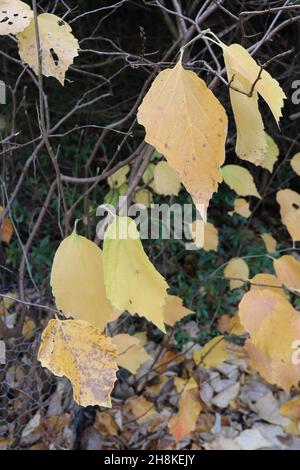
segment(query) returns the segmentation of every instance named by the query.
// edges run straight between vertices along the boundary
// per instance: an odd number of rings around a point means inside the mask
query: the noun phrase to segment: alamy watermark
[[[129,217],[133,219],[139,231],[140,238],[144,239],[159,240],[157,239],[170,240],[168,239],[181,240],[184,244],[186,250],[195,250],[204,245],[204,223],[200,214],[203,214],[204,209],[203,205],[194,206],[193,204],[186,204],[182,205],[178,204],[151,204],[150,209],[141,204],[134,204],[128,207],[127,196],[121,196],[117,205],[120,215]],[[114,216],[118,214],[115,207],[109,204],[104,204],[97,208],[96,215],[103,218],[97,225],[97,235],[99,239],[103,239],[105,230],[108,224],[112,222]],[[128,230],[126,233],[116,233],[115,236],[119,238],[133,238],[135,231]]]

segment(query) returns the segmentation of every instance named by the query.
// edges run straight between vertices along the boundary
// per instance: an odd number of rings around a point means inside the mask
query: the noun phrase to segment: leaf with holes
[[[227,118],[224,108],[202,80],[192,71],[184,69],[180,60],[173,69],[166,69],[157,76],[139,108],[137,117],[139,123],[145,127],[146,133],[145,140],[159,151],[164,154],[169,164],[175,170],[201,212],[205,216],[207,207],[212,196],[222,179],[220,168],[224,161],[225,155],[225,141],[227,133]]]
[[[22,32],[30,23],[33,17],[33,13],[30,7],[25,3],[19,0],[0,0],[0,35],[15,34]]]
[[[111,400],[110,396],[116,379],[117,366],[116,353],[116,348],[112,343],[111,339],[102,334],[99,330],[85,321],[77,320],[70,320],[64,321],[53,319],[48,324],[42,335],[40,349],[39,347],[38,358],[43,367],[47,367],[52,372],[59,377],[65,376],[72,382],[73,388],[74,399],[80,406],[98,405],[100,406],[111,407]]]
[[[277,201],[280,206],[280,213],[282,222],[286,227],[288,231],[294,242],[300,241],[300,194],[290,189],[285,189],[277,192],[276,197]]]
[[[47,77],[51,76],[56,78],[63,86],[64,84],[66,71],[73,62],[73,59],[78,56],[79,44],[76,38],[73,36],[71,27],[64,21],[55,15],[47,13],[44,13],[38,16],[38,23],[42,61],[42,73]],[[22,32],[17,35],[19,46],[19,52],[21,59],[31,67],[38,76],[38,58],[35,33],[34,21],[32,20],[29,26]]]

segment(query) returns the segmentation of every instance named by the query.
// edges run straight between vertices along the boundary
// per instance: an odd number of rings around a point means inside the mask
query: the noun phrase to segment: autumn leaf
[[[179,401],[179,410],[177,415],[171,417],[168,423],[169,428],[171,433],[175,439],[176,442],[179,442],[183,437],[187,436],[194,431],[196,426],[197,420],[202,408],[200,402],[198,395],[198,390],[193,388],[189,390],[188,386],[181,394]]]
[[[242,287],[248,279],[249,275],[249,269],[247,263],[243,259],[239,258],[232,258],[225,267],[224,272],[225,277],[230,279],[230,289],[232,290],[236,288]]]
[[[275,164],[278,159],[279,155],[279,150],[278,146],[271,136],[270,137],[267,133],[265,134],[267,146],[266,153],[263,160],[261,164],[262,167],[266,169],[272,174],[273,170]]]
[[[48,13],[44,13],[38,16],[38,23],[42,61],[42,73],[47,77],[51,76],[56,78],[63,86],[64,84],[66,71],[73,62],[73,59],[78,56],[79,44],[76,38],[73,36],[71,27],[63,20],[55,15]],[[22,61],[28,64],[38,76],[38,58],[35,33],[34,20],[32,20],[29,26],[23,31],[17,35],[19,46],[19,53]]]
[[[148,400],[144,397],[143,396],[139,396],[139,397],[134,398],[129,401],[129,405],[132,413],[139,421],[147,421],[157,415],[157,412],[154,405]]]
[[[126,183],[127,178],[126,177],[130,169],[129,165],[124,165],[124,166],[117,170],[114,174],[109,177],[108,178],[108,183],[111,188],[118,188],[123,185],[122,184]]]
[[[0,35],[15,34],[22,32],[29,24],[33,17],[33,13],[30,7],[25,3],[19,0],[0,0]]]
[[[145,189],[141,189],[137,188],[137,189],[134,196],[134,202],[137,204],[139,204],[147,208],[150,208],[153,200],[153,198],[152,194],[149,190]]]
[[[118,365],[128,370],[133,374],[135,374],[141,365],[148,360],[152,358],[145,350],[141,345],[139,341],[136,337],[125,334],[119,334],[112,337],[112,342],[116,345],[117,349],[117,361]]]
[[[299,177],[300,175],[300,153],[296,153],[291,159],[290,163],[293,170]]]
[[[13,225],[7,217],[5,217],[2,222],[2,226],[0,228],[0,243],[1,241],[6,243],[9,244],[14,231]],[[0,217],[4,210],[2,206],[0,206]]]
[[[290,235],[294,242],[300,241],[300,194],[290,189],[285,189],[277,192],[276,197],[277,201],[280,206],[280,213],[282,222],[286,227]]]
[[[41,343],[38,354],[38,358],[44,368],[46,367],[57,376],[65,376],[72,382],[73,388],[74,400],[81,406],[95,405],[111,407],[111,400],[110,396],[116,379],[117,364],[116,355],[116,348],[112,343],[111,339],[102,334],[99,330],[85,321],[77,320],[70,320],[64,321],[53,319],[48,324],[42,335]]]
[[[155,166],[154,171],[154,185],[155,193],[163,195],[172,195],[177,196],[180,190],[181,184],[180,180],[177,174],[170,166],[168,162],[162,161]]]
[[[163,313],[164,319],[164,321],[167,325],[172,326],[178,321],[179,321],[184,317],[190,314],[195,313],[183,306],[183,303],[181,298],[177,296],[173,295],[168,295],[166,299],[166,303],[165,304]]]
[[[228,80],[237,90],[230,88],[230,94],[233,111],[237,128],[237,137],[236,152],[239,157],[249,161],[257,165],[261,165],[264,161],[268,144],[264,130],[264,124],[258,106],[258,94],[262,97],[269,107],[277,123],[282,115],[282,108],[286,97],[278,82],[272,78],[270,74],[255,62],[253,58],[245,48],[238,44],[232,44],[227,46],[219,40],[219,45],[222,47]]]
[[[75,318],[87,321],[102,330],[103,330],[108,320],[113,308],[106,295],[103,272],[102,259],[103,259],[102,252],[96,244],[83,237],[74,233],[62,241],[56,252],[53,262],[50,282],[57,307],[63,312],[66,317],[71,316]]]
[[[229,358],[229,354],[227,350],[225,345],[224,336],[216,336],[205,344],[205,346],[200,349],[197,349],[194,353],[194,361],[197,367],[212,367],[217,366],[221,364]]]
[[[296,292],[300,292],[300,261],[295,259],[293,256],[288,255],[284,255],[278,259],[273,259],[273,264],[278,280],[287,288]]]
[[[222,167],[223,178],[226,184],[240,196],[254,196],[260,198],[260,196],[257,190],[252,176],[247,169],[237,165],[226,165]]]
[[[206,222],[198,219],[190,224],[190,231],[193,239],[197,248],[201,248],[207,251],[217,251],[219,242],[218,231],[212,223]],[[198,233],[203,233],[203,240],[201,244],[196,239],[195,235],[196,233],[196,228]]]
[[[272,253],[276,252],[276,248],[277,242],[272,235],[268,234],[269,233],[265,233],[260,235],[265,245],[266,249],[268,253]]]
[[[227,213],[231,216],[236,213],[237,214],[243,217],[248,218],[251,214],[251,212],[249,206],[249,202],[242,198],[236,198],[234,202],[234,210]]]
[[[224,161],[225,155],[225,142],[227,131],[227,118],[224,108],[202,80],[192,71],[184,69],[180,60],[173,69],[165,69],[157,76],[139,108],[137,117],[139,123],[145,127],[146,131],[145,140],[165,156],[168,162],[177,173],[196,205],[203,205],[204,209],[198,208],[204,217],[210,200],[222,179],[220,168]]]
[[[108,297],[114,306],[120,310],[146,317],[150,321],[151,321],[164,332],[163,308],[166,301],[168,284],[152,264],[144,251],[135,222],[131,219],[127,217],[120,217],[116,216],[112,224],[110,224],[105,234],[103,250],[104,280]]]
[[[294,385],[297,386],[300,379],[300,364],[295,364],[292,359],[294,342],[300,338],[300,319],[299,312],[296,311],[285,297],[269,289],[251,289],[251,291],[245,294],[239,306],[239,314],[240,320],[245,329],[250,335],[250,339],[246,340],[245,347],[250,359],[251,364],[261,375],[266,380],[271,384],[275,384],[281,387],[288,393],[290,388]]]
[[[251,286],[251,290],[258,290],[267,289],[285,297],[285,294],[283,289],[281,283],[277,277],[271,274],[267,273],[260,273],[256,275],[251,279],[250,280]]]

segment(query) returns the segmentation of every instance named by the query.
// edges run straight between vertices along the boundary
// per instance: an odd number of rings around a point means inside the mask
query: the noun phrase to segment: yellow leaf
[[[148,401],[147,399],[142,396],[139,396],[139,397],[131,399],[129,403],[132,413],[139,421],[148,420],[153,417],[157,414],[155,407],[152,402]]]
[[[284,289],[283,291],[281,283],[277,277],[271,274],[265,273],[261,273],[256,275],[250,280],[251,284],[251,290],[257,290],[268,289],[274,292],[279,295],[285,296]]]
[[[285,189],[277,192],[276,199],[280,206],[280,211],[282,222],[286,227],[290,235],[294,242],[300,241],[300,194],[290,189]]]
[[[38,358],[44,368],[46,367],[57,376],[65,376],[72,382],[73,388],[74,400],[81,406],[95,405],[111,407],[111,400],[110,396],[116,379],[117,364],[116,357],[116,347],[112,344],[111,339],[102,334],[99,330],[85,321],[77,320],[59,321],[61,320],[50,320],[42,335],[41,343],[38,354]]]
[[[257,290],[259,289],[252,290],[244,295],[239,307],[239,314],[241,322],[245,329],[250,334],[250,338],[245,342],[245,348],[249,356],[251,364],[262,376],[266,380],[272,384],[276,384],[288,392],[291,386],[297,386],[300,376],[300,364],[293,360],[294,349],[293,349],[295,341],[299,341],[300,335],[300,318],[299,313],[292,306],[285,297],[269,289]]]
[[[224,161],[225,155],[224,149],[227,130],[227,118],[224,108],[202,80],[192,71],[184,69],[180,60],[173,69],[166,69],[157,76],[139,108],[137,117],[139,123],[145,127],[146,131],[145,140],[159,151],[164,154],[168,162],[177,173],[187,190],[191,195],[196,205],[203,205],[201,212],[205,214],[210,200],[222,179],[220,168]]]
[[[262,238],[265,245],[266,249],[268,253],[272,253],[276,252],[276,248],[277,242],[272,235],[271,235],[267,233],[263,233],[265,234],[261,234],[261,238]]]
[[[172,326],[178,321],[182,320],[181,319],[187,315],[194,313],[194,312],[190,310],[183,306],[183,303],[181,298],[177,296],[172,295],[168,295],[166,299],[166,302],[164,308],[164,321],[167,325]]]
[[[166,195],[172,195],[177,196],[180,190],[181,184],[180,180],[177,174],[170,166],[167,161],[161,161],[155,166],[154,171],[154,189],[157,194]]]
[[[186,390],[181,394],[179,402],[179,411],[177,415],[170,418],[168,425],[171,433],[174,437],[176,442],[178,442],[184,437],[189,435],[195,429],[198,417],[200,413],[202,408],[198,396],[198,390],[193,389],[191,390]]]
[[[224,182],[240,196],[254,196],[260,198],[260,196],[257,190],[252,176],[249,171],[245,168],[241,167],[237,165],[227,165],[222,167]]]
[[[127,309],[129,313],[144,316],[164,332],[163,308],[166,301],[168,285],[164,279],[151,263],[144,251],[135,222],[131,219],[127,217],[120,217],[116,216],[113,222],[108,228],[105,234],[104,241],[103,263],[104,267],[104,279],[107,295],[114,306],[123,311]]]
[[[279,149],[272,137],[267,134],[265,134],[267,146],[266,153],[263,160],[261,164],[262,167],[266,169],[271,173],[273,172],[273,168],[279,156]]]
[[[280,405],[280,414],[285,417],[290,419],[291,420],[291,424],[289,425],[284,427],[287,433],[295,435],[300,435],[300,395],[298,395]]]
[[[96,244],[83,237],[74,233],[62,241],[56,252],[53,263],[50,282],[57,307],[63,312],[66,317],[72,316],[72,317],[90,322],[101,330],[103,330],[108,320],[112,310],[112,306],[106,296],[103,273],[102,258],[102,253]]]
[[[274,259],[273,262],[274,268],[279,281],[287,288],[296,292],[300,292],[300,262],[293,257],[289,255],[284,255],[278,259]]]
[[[265,100],[271,110],[276,121],[278,123],[282,113],[282,108],[286,97],[278,82],[265,70],[261,70],[261,68],[250,55],[247,50],[238,44],[232,44],[228,46],[220,42],[223,52],[229,82],[236,88],[246,93],[252,93],[251,97],[230,88],[230,93],[231,101],[237,128],[237,144],[236,151],[238,156],[257,165],[261,165],[264,161],[268,143],[266,139],[266,135],[264,131],[264,125],[258,107],[258,93]]]
[[[185,391],[196,389],[198,389],[198,385],[195,379],[192,377],[188,379],[184,379],[180,377],[175,377],[174,380],[174,384],[176,388],[176,389],[179,394]]]
[[[144,184],[150,186],[153,190],[154,182],[154,170],[155,166],[153,163],[149,163],[143,175],[142,179],[144,183]]]
[[[225,345],[224,336],[216,336],[205,344],[205,346],[199,349],[194,352],[194,361],[197,367],[212,367],[217,366],[221,364],[228,359],[229,355]]]
[[[212,223],[206,222],[198,219],[190,224],[190,230],[191,234],[196,246],[205,250],[206,251],[217,251],[219,242],[218,235],[218,231]],[[196,229],[198,233],[203,233],[203,239],[202,243],[196,240]]]
[[[244,286],[244,281],[248,280],[249,274],[249,270],[248,266],[244,260],[240,258],[232,258],[226,266],[224,270],[224,275],[226,278],[230,278],[230,290]]]
[[[292,168],[297,175],[300,176],[300,153],[298,153],[294,155],[291,160],[290,163],[292,167]]]
[[[112,175],[109,177],[108,178],[108,183],[111,188],[118,188],[123,185],[122,184],[126,183],[126,176],[128,173],[130,169],[129,165],[125,165],[119,169]]]
[[[0,228],[0,243],[1,241],[6,243],[9,244],[14,231],[13,225],[12,224],[9,219],[5,217]],[[0,206],[0,215],[2,214],[3,210],[4,210],[2,206]],[[1,27],[1,22],[0,25]]]
[[[128,370],[133,374],[135,374],[141,365],[148,360],[152,358],[144,349],[141,345],[138,339],[133,336],[126,334],[119,334],[111,338],[112,342],[116,345],[117,349],[117,361],[118,365]]]
[[[19,0],[0,0],[0,35],[16,34],[24,30],[28,26],[31,21],[33,17],[33,13],[30,7],[25,3]]]
[[[149,190],[145,189],[141,189],[137,188],[137,190],[134,196],[134,202],[137,204],[139,204],[147,208],[150,208],[153,198],[152,194]]]
[[[47,77],[51,76],[56,78],[63,86],[64,84],[66,71],[73,62],[73,60],[78,54],[79,44],[77,40],[72,34],[72,28],[64,21],[55,15],[48,13],[44,13],[38,16],[38,22],[42,60],[42,73]],[[32,20],[29,26],[22,32],[17,35],[19,46],[19,53],[22,61],[26,63],[38,74],[38,58],[35,35],[34,20]]]
[[[227,213],[231,216],[235,213],[236,213],[243,217],[248,218],[251,214],[251,212],[249,206],[249,202],[242,198],[236,198],[234,202],[234,210]]]

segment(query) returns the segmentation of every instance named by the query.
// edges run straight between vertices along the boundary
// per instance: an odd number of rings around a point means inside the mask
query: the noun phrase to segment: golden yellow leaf
[[[217,323],[219,332],[223,334],[225,333],[229,333],[233,335],[240,335],[244,334],[245,331],[241,324],[238,316],[232,316],[225,314],[219,318]]]
[[[194,353],[194,361],[197,367],[212,367],[217,366],[221,364],[228,359],[229,355],[225,345],[224,336],[216,336],[205,344],[205,346],[200,349],[197,349]]]
[[[168,295],[166,299],[166,303],[165,304],[163,313],[164,317],[164,321],[167,325],[172,326],[178,321],[179,321],[184,317],[187,315],[194,313],[194,312],[190,310],[183,306],[183,303],[181,298],[177,296],[173,295]]]
[[[114,345],[116,345],[117,349],[117,361],[118,365],[128,370],[134,375],[143,363],[152,358],[145,350],[141,345],[139,341],[136,337],[125,334],[119,334],[111,338]]]
[[[273,168],[279,156],[279,150],[278,146],[271,136],[270,137],[267,133],[265,134],[267,146],[266,153],[263,160],[261,164],[262,167],[266,169],[271,173],[273,172]]]
[[[151,402],[142,396],[140,396],[132,399],[129,401],[129,405],[131,409],[132,414],[140,421],[148,420],[153,417],[158,414],[157,413],[155,407],[152,402]]]
[[[192,377],[188,379],[184,379],[181,377],[175,377],[174,380],[174,384],[176,388],[176,389],[179,394],[185,391],[196,389],[198,389],[198,385],[195,379]]]
[[[168,424],[171,433],[174,437],[176,442],[178,442],[184,437],[189,435],[195,429],[198,417],[200,413],[202,408],[199,399],[198,394],[198,390],[192,389],[183,391],[180,397],[179,402],[179,410],[177,415],[171,417]]]
[[[267,289],[258,290],[251,289],[248,293],[244,295],[239,307],[239,314],[241,322],[245,329],[250,335],[245,344],[245,348],[249,356],[251,364],[262,376],[266,380],[272,384],[276,384],[288,392],[291,386],[297,386],[300,376],[300,362],[293,359],[295,341],[299,341],[300,335],[300,315],[292,306],[287,299],[273,290]]]
[[[254,196],[260,198],[260,196],[257,190],[252,176],[247,169],[237,165],[226,165],[222,167],[223,178],[226,184],[240,196]]]
[[[79,320],[73,320],[61,321],[56,319],[50,320],[42,335],[41,343],[38,354],[38,358],[44,368],[46,367],[57,376],[65,376],[72,382],[73,388],[74,400],[81,406],[95,405],[111,407],[111,400],[110,396],[116,379],[117,364],[116,355],[116,348],[111,341],[111,339],[102,334],[99,330],[87,322]]]
[[[296,174],[300,176],[300,153],[298,153],[294,155],[291,160],[290,163],[292,167],[292,168]]]
[[[190,230],[191,234],[196,246],[205,250],[206,251],[217,251],[218,249],[219,238],[218,237],[218,231],[212,223],[206,222],[198,219],[190,224]],[[198,233],[203,233],[203,239],[202,243],[196,240],[196,228]]]
[[[154,171],[154,189],[157,194],[166,195],[172,195],[177,196],[180,190],[181,185],[180,178],[170,165],[165,161],[161,161],[155,166]]]
[[[293,256],[288,255],[284,255],[278,259],[274,259],[273,264],[278,280],[287,288],[296,292],[300,292],[300,261],[295,259]]]
[[[71,27],[63,20],[55,15],[48,13],[44,13],[38,16],[38,22],[42,60],[42,73],[47,77],[51,76],[56,78],[63,86],[64,84],[66,71],[73,62],[73,59],[78,56],[79,44],[76,38],[73,36]],[[34,21],[32,20],[29,26],[23,31],[17,35],[19,46],[19,53],[22,61],[26,63],[38,74],[38,58],[35,34]]]
[[[300,194],[290,189],[285,189],[277,192],[276,197],[277,201],[280,206],[280,213],[282,222],[286,227],[290,235],[294,242],[300,241]]]
[[[263,163],[267,149],[267,144],[266,135],[264,131],[264,125],[258,107],[258,93],[266,101],[277,123],[282,115],[282,108],[286,97],[278,82],[265,70],[260,67],[251,56],[248,51],[238,44],[232,44],[228,46],[221,42],[218,43],[222,48],[229,82],[239,90],[253,95],[248,96],[230,88],[230,95],[237,128],[237,145],[236,150],[237,154],[240,158],[248,160],[257,165],[261,165]]]
[[[137,190],[135,193],[134,198],[134,202],[137,204],[139,204],[147,208],[150,208],[153,198],[152,194],[149,190],[145,189],[141,189],[137,188]]]
[[[164,332],[165,330],[163,315],[163,309],[166,301],[168,284],[152,264],[144,251],[135,222],[131,219],[127,217],[120,217],[116,216],[112,224],[110,224],[105,234],[104,241],[103,261],[104,269],[104,279],[107,295],[114,307],[123,311],[127,309],[129,313],[144,316]]]
[[[5,217],[0,228],[0,243],[1,241],[6,243],[9,244],[14,231],[13,225],[7,217]],[[4,207],[0,206],[0,215],[2,214],[4,209],[2,208]]]
[[[268,253],[272,253],[276,252],[276,248],[277,242],[273,236],[267,233],[263,233],[265,234],[261,234],[261,238],[262,238],[265,245],[266,249]]]
[[[230,279],[230,290],[244,286],[244,281],[248,280],[249,274],[249,269],[247,263],[243,259],[239,258],[234,258],[229,261],[224,270],[224,276]]]
[[[231,216],[235,213],[246,218],[248,218],[251,214],[251,212],[249,206],[249,202],[242,198],[236,198],[234,202],[234,210],[227,213]]]
[[[33,17],[33,13],[30,7],[25,3],[19,0],[0,0],[0,35],[16,34],[24,30],[28,26],[31,21]]]
[[[287,433],[295,435],[300,435],[300,395],[298,395],[280,405],[280,414],[285,417],[290,419],[291,420],[291,424],[287,426],[284,426],[284,430],[285,429]]]
[[[113,308],[106,295],[103,272],[102,259],[102,252],[96,244],[83,237],[74,233],[62,241],[56,252],[52,267],[50,282],[55,299],[57,308],[63,312],[66,317],[72,316],[72,317],[90,322],[101,330],[103,330],[108,320]]]
[[[222,179],[220,168],[224,161],[225,155],[224,149],[227,130],[227,118],[224,108],[202,80],[192,71],[184,69],[180,60],[173,69],[166,69],[157,76],[139,108],[137,117],[139,123],[145,127],[146,131],[145,140],[163,154],[172,168],[176,171],[187,190],[191,195],[195,204],[204,207],[201,213],[205,214],[210,200]]]
[[[277,294],[285,296],[284,289],[283,291],[281,283],[277,277],[271,274],[267,273],[261,273],[256,275],[250,280],[251,284],[251,290],[254,289],[252,290],[258,289],[256,290],[268,289],[276,293]]]
[[[123,185],[122,184],[126,183],[127,178],[126,177],[130,169],[129,165],[125,165],[119,169],[112,175],[107,179],[108,183],[111,188],[118,188]]]

